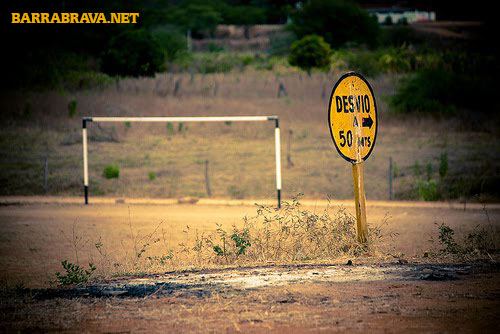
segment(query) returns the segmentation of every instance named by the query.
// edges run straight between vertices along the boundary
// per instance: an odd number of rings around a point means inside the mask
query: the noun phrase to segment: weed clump
[[[358,256],[369,252],[374,249],[371,246],[374,240],[380,237],[380,231],[372,228],[370,242],[366,245],[358,242],[356,232],[356,219],[343,208],[339,208],[336,212],[332,213],[329,207],[319,214],[303,209],[296,196],[291,203],[284,202],[282,208],[278,210],[268,206],[259,206],[256,218],[245,220],[245,225],[249,229],[253,246],[251,252],[255,259],[263,261],[293,261],[336,258],[343,256]]]
[[[477,226],[469,232],[465,233],[460,237],[457,237],[454,229],[444,223],[439,224],[435,223],[438,229],[438,236],[437,240],[439,244],[438,254],[445,256],[454,256],[463,259],[487,256],[491,258],[491,254],[497,253],[500,248],[500,241],[498,232],[495,232],[491,227],[489,228]],[[434,238],[430,240],[434,243]]]
[[[105,167],[103,171],[103,176],[107,179],[118,178],[120,173],[119,166],[115,164],[110,164]]]
[[[243,226],[239,228],[234,225],[231,231],[224,230],[219,224],[215,232],[209,233],[196,234],[194,246],[190,246],[190,242],[182,243],[179,255],[195,255],[199,264],[215,263],[220,264],[282,262],[330,259],[346,256],[357,256],[373,253],[375,249],[374,245],[382,236],[379,228],[371,228],[368,244],[358,242],[356,232],[356,219],[342,207],[333,213],[330,206],[319,214],[303,209],[296,196],[291,203],[283,202],[281,209],[271,206],[259,205],[257,209],[257,215],[251,218],[245,217]],[[185,232],[187,237],[189,228]]]
[[[61,263],[66,273],[62,275],[59,271],[55,273],[57,280],[60,285],[68,285],[84,283],[88,282],[94,272],[97,268],[90,262],[88,271],[78,264],[74,264],[64,259]]]

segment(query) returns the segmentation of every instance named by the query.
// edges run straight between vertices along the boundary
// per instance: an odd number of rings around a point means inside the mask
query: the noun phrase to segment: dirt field
[[[1,225],[0,263],[2,267],[1,280],[11,285],[22,283],[28,286],[46,287],[49,281],[54,279],[54,273],[61,270],[60,264],[62,260],[84,263],[100,259],[94,244],[101,242],[111,257],[119,258],[133,252],[133,240],[155,232],[162,240],[148,248],[147,256],[161,256],[167,254],[169,248],[177,245],[202,233],[215,230],[218,223],[224,228],[243,225],[243,216],[254,216],[257,208],[251,205],[252,201],[247,201],[245,205],[231,205],[239,202],[219,201],[229,205],[213,204],[180,205],[108,204],[94,204],[87,206],[80,204],[51,204],[7,205],[22,200],[14,198],[11,202],[4,199],[4,206],[0,206]],[[436,238],[438,231],[435,223],[445,223],[459,233],[471,230],[476,226],[492,224],[494,229],[500,229],[500,210],[497,205],[490,204],[485,207],[478,204],[470,205],[465,212],[461,204],[404,202],[368,202],[369,223],[378,226],[387,221],[382,227],[384,233],[396,232],[398,236],[384,241],[383,251],[405,257],[421,256],[435,246],[428,241],[432,237]],[[326,201],[305,201],[304,209],[320,213],[325,207]],[[332,202],[332,207],[344,206],[353,213],[352,201]]]
[[[54,288],[55,271],[61,271],[61,260],[84,263],[98,260],[95,244],[102,243],[111,257],[125,259],[127,253],[133,252],[133,240],[152,233],[164,236],[162,241],[147,249],[147,256],[163,256],[169,245],[177,245],[187,238],[215,229],[217,223],[226,228],[242,224],[242,217],[255,215],[256,207],[251,205],[252,201],[201,201],[197,204],[178,204],[171,200],[158,201],[154,204],[144,204],[144,200],[127,199],[121,204],[113,203],[114,199],[96,199],[89,207],[78,203],[81,198],[3,197],[0,202],[0,259],[2,288],[0,327],[2,332],[129,333],[174,332],[207,333],[223,332],[276,333],[289,332],[308,333],[312,332],[389,333],[403,332],[416,333],[426,332],[493,333],[498,331],[499,288],[500,270],[495,261],[451,264],[443,263],[456,260],[427,258],[422,255],[435,247],[428,239],[438,236],[435,223],[445,223],[461,234],[479,225],[488,226],[495,231],[500,230],[500,209],[498,205],[469,204],[465,211],[461,203],[385,202],[368,202],[368,222],[375,225],[387,220],[383,233],[398,232],[398,236],[386,239],[379,257],[338,258],[320,262],[276,263],[243,267],[216,266],[169,271],[167,266],[148,273],[121,271],[120,275],[104,277],[87,284],[65,288]],[[325,208],[326,201],[303,201],[304,209],[319,212]],[[331,202],[332,207],[344,206],[352,213],[352,201]]]
[[[352,199],[352,168],[338,155],[332,142],[327,122],[328,94],[341,73],[303,75],[299,73],[274,73],[247,71],[196,76],[192,82],[188,74],[163,74],[153,78],[125,79],[107,89],[75,92],[71,97],[54,93],[22,95],[0,102],[5,111],[5,127],[0,134],[0,195],[41,195],[78,196],[82,193],[83,172],[82,161],[81,116],[205,116],[276,115],[280,118],[283,197],[289,199],[298,193],[304,193],[306,198],[325,199],[328,194],[336,199]],[[208,198],[205,180],[205,160],[209,161],[208,172],[212,197],[238,199],[275,198],[274,122],[253,123],[231,122],[211,124],[204,123],[166,124],[136,123],[88,123],[90,196],[173,198],[184,196]],[[388,166],[391,156],[394,164],[394,199],[419,200],[418,182],[429,178],[437,183],[440,200],[457,199],[498,202],[499,143],[490,136],[498,131],[486,122],[479,127],[472,121],[465,124],[458,119],[426,117],[422,115],[400,115],[388,111],[387,98],[393,94],[400,75],[384,75],[370,81],[376,93],[380,119],[376,146],[364,168],[367,198],[371,200],[387,200],[389,196]],[[106,179],[102,172],[108,164],[117,164],[120,169],[120,178]],[[444,178],[439,175],[442,154],[447,154],[449,170]],[[69,117],[67,104],[73,99],[77,102],[77,115]],[[288,97],[276,98],[277,91],[280,81],[286,85]],[[170,95],[177,80],[182,81],[182,93],[177,96]],[[212,94],[215,84],[218,88],[217,97]],[[29,115],[19,114],[24,109],[30,110]],[[157,90],[167,90],[169,94],[164,95]],[[288,154],[293,166],[288,163]]]

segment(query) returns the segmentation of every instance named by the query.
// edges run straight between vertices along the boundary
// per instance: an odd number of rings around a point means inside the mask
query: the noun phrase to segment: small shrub
[[[132,127],[131,122],[128,121],[124,123],[126,129],[130,129]]]
[[[379,60],[378,54],[375,52],[364,50],[357,50],[353,52],[348,52],[345,56],[349,69],[359,72],[366,76],[371,77],[375,77],[381,73],[381,68]]]
[[[215,53],[224,51],[224,47],[212,42],[208,44],[207,48],[208,52]]]
[[[427,201],[437,201],[439,198],[439,194],[437,184],[434,180],[430,180],[426,181],[419,180],[418,183],[418,190],[419,198],[424,200]]]
[[[84,283],[88,282],[88,281],[96,269],[96,267],[90,262],[88,271],[79,265],[71,263],[65,260],[61,263],[66,273],[62,275],[60,272],[56,272],[55,274],[59,284],[63,285],[67,285]]]
[[[223,230],[219,224],[216,231],[219,241],[212,248],[217,257],[227,257],[233,255],[237,257],[241,255],[244,255],[247,248],[251,246],[250,237],[248,228],[244,228],[240,230],[233,226],[233,233],[229,236],[229,240],[234,241],[232,243],[228,241],[228,233],[224,230]],[[211,241],[212,245],[215,241]]]
[[[317,35],[310,35],[292,43],[290,49],[290,53],[288,58],[289,62],[292,66],[296,66],[310,73],[311,69],[315,68],[326,69],[328,68],[331,62],[331,53],[330,46],[325,42],[323,38]]]
[[[460,248],[456,241],[455,240],[454,235],[455,233],[453,229],[443,223],[442,222],[439,226],[438,224],[439,234],[438,239],[441,245],[445,247],[440,250],[444,253],[447,253],[456,254],[459,252]]]
[[[378,59],[379,66],[381,71],[385,72],[400,73],[406,73],[414,70],[417,65],[417,59],[416,55],[414,51],[409,49],[405,45],[395,48],[391,48],[384,50],[382,55]]]
[[[107,52],[103,55],[102,64],[103,71],[111,75],[139,77],[137,76],[154,76],[155,73],[160,72],[164,69],[165,54],[157,40],[148,31],[141,29],[136,30],[127,30],[112,39]]]
[[[488,255],[498,253],[500,244],[499,243],[499,233],[491,229],[491,225],[489,229],[484,227],[476,226],[470,232],[466,233],[461,237],[457,238],[453,229],[449,226],[443,223],[437,225],[439,233],[438,236],[438,241],[441,246],[439,252],[444,255],[450,255],[459,256],[460,258],[475,257],[483,255]]]
[[[119,166],[115,164],[110,164],[105,167],[103,171],[103,176],[107,179],[118,178],[120,173]]]
[[[172,123],[168,122],[167,121],[166,126],[167,134],[170,135],[174,134],[174,128]]]
[[[158,41],[158,43],[163,50],[166,56],[167,61],[173,61],[187,53],[187,39],[184,33],[176,27],[167,25],[165,26],[160,26],[153,29],[152,32],[153,37]]]
[[[148,173],[148,178],[150,181],[154,181],[156,178],[156,173],[151,171],[151,172]]]

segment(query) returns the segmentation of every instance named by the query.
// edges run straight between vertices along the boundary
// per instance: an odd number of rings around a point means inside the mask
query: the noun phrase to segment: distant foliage
[[[492,57],[479,55],[471,52],[461,52],[450,50],[433,54],[418,54],[412,56],[410,50],[404,58],[410,59],[410,65],[413,57],[416,70],[411,76],[405,77],[400,81],[397,92],[390,100],[390,105],[393,111],[402,112],[416,112],[457,114],[462,113],[463,117],[476,118],[482,116],[492,115],[500,106],[499,100],[490,98],[495,95],[496,72],[498,74],[498,63]]]
[[[441,178],[443,178],[447,175],[448,171],[448,154],[449,153],[445,152],[440,155],[440,159],[439,174]]]
[[[317,35],[309,35],[295,42],[291,45],[290,52],[288,59],[290,64],[310,72],[312,68],[316,68],[327,69],[331,62],[330,58],[331,52],[329,45],[325,42],[323,38]]]
[[[299,39],[309,35],[314,34],[322,36],[331,47],[336,48],[346,45],[348,43],[365,44],[371,47],[376,46],[380,28],[375,18],[371,16],[357,4],[353,1],[349,0],[311,0],[306,2],[299,8],[293,11],[291,15],[292,22],[290,26],[291,31],[295,33]]]
[[[418,183],[418,190],[419,198],[426,201],[436,201],[440,198],[438,190],[438,186],[436,182],[432,179],[427,181],[419,180]]]
[[[76,115],[77,105],[77,101],[73,99],[68,103],[68,113],[71,118],[75,116]]]
[[[419,43],[422,41],[418,38],[414,28],[410,27],[406,25],[395,25],[397,26],[387,27],[381,30],[380,39],[380,44],[387,46],[399,47],[403,45],[407,45]]]
[[[220,13],[208,2],[204,3],[201,1],[197,3],[189,3],[186,5],[181,6],[173,10],[168,17],[169,22],[172,22],[184,28],[185,30],[190,29],[193,37],[202,37],[212,34],[218,24],[222,23],[222,18]]]
[[[186,34],[176,27],[167,25],[165,26],[159,26],[153,29],[152,32],[153,37],[156,39],[160,46],[163,50],[168,61],[172,61],[183,55],[187,52],[187,41]]]
[[[280,56],[287,55],[292,44],[296,40],[296,36],[290,32],[281,32],[270,35],[270,39],[268,53],[272,56]]]
[[[154,76],[155,73],[160,72],[164,69],[165,54],[162,49],[158,41],[146,30],[138,29],[140,30],[128,30],[118,35],[111,40],[109,48],[105,53],[102,60],[102,67],[103,71],[111,75],[128,76],[138,77],[139,76]]]

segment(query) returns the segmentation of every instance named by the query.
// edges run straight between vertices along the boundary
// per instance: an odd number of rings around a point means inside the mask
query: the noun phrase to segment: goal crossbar
[[[85,204],[88,205],[89,185],[88,162],[88,149],[87,126],[87,122],[238,122],[261,121],[275,121],[275,148],[276,170],[276,178],[277,200],[278,208],[281,208],[281,181],[280,136],[279,120],[278,116],[212,116],[210,117],[84,117],[82,120],[82,132],[83,154],[84,189]]]

